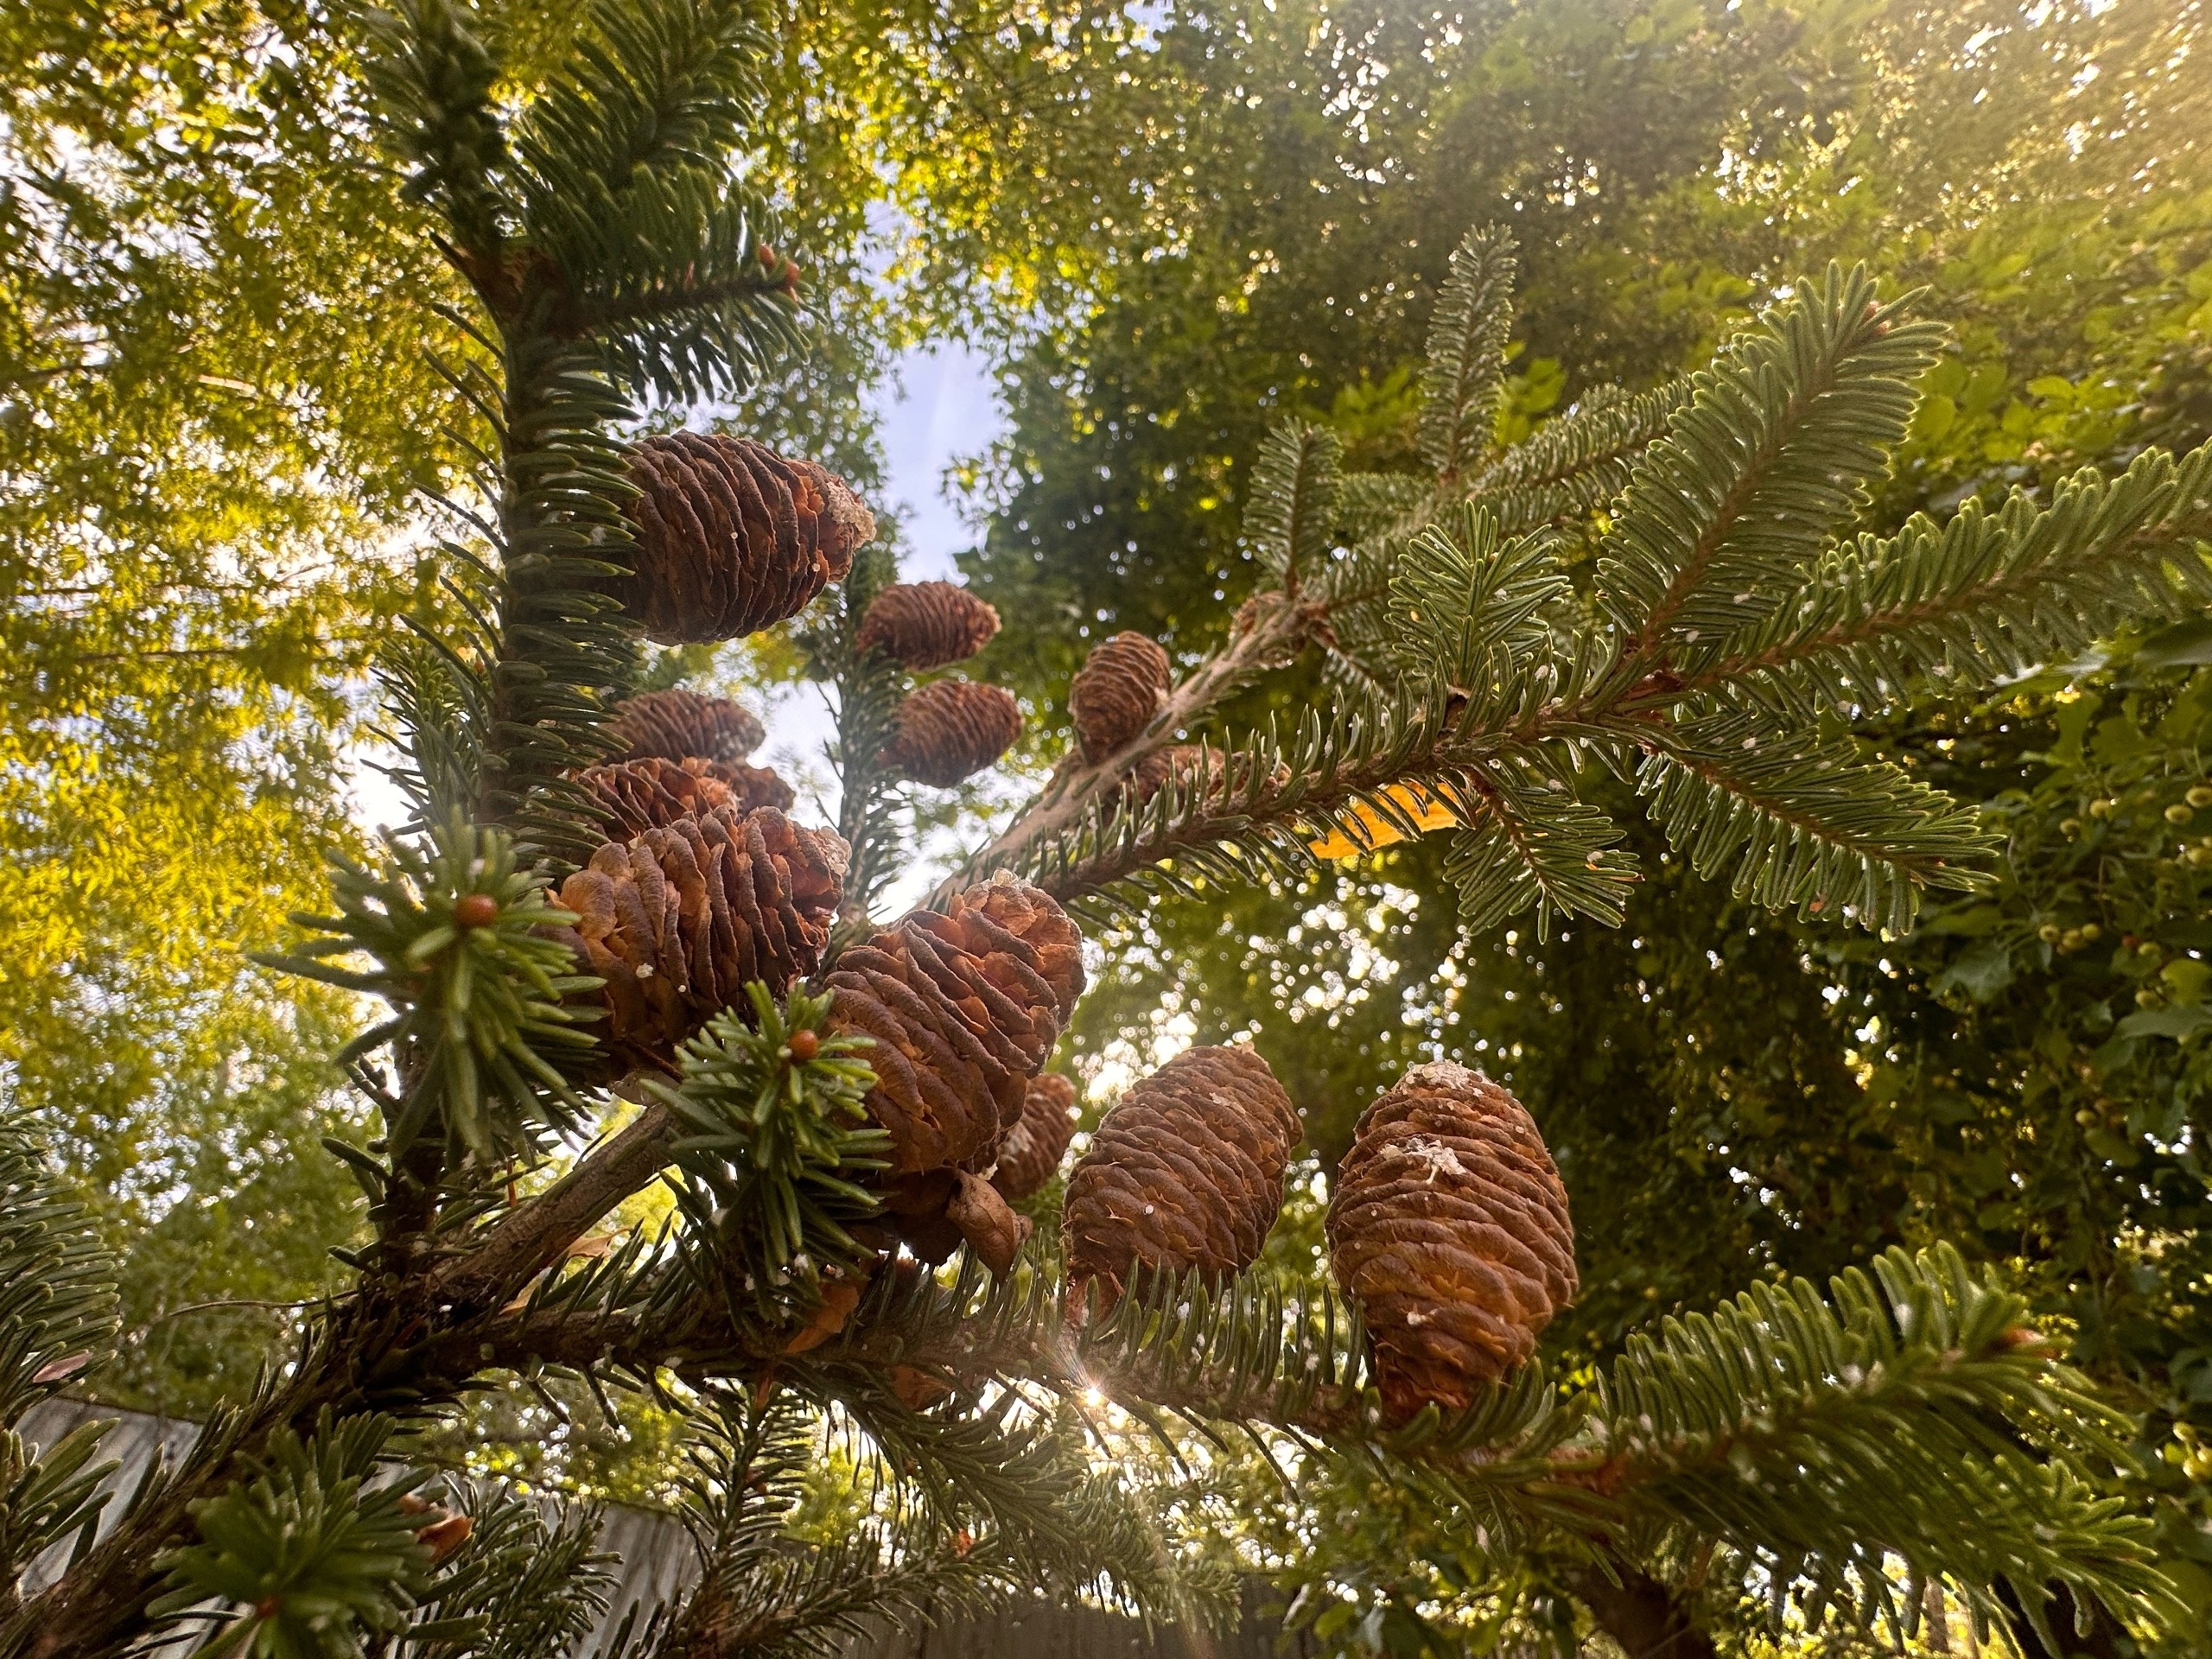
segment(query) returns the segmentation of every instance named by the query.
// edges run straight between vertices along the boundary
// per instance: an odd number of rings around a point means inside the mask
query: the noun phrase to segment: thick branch
[[[508,1212],[478,1246],[441,1276],[435,1298],[461,1316],[503,1305],[541,1273],[563,1260],[574,1243],[627,1197],[645,1186],[668,1164],[677,1127],[667,1109],[657,1103],[648,1107],[624,1129],[588,1153],[572,1171],[543,1192]]]

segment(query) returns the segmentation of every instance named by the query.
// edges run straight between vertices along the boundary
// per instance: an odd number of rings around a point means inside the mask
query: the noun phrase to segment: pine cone
[[[795,803],[795,791],[771,769],[694,759],[681,763],[654,757],[590,768],[575,775],[575,780],[590,797],[603,833],[616,839],[628,839],[687,816],[700,816],[720,807],[731,807],[739,816],[765,807],[785,811]]]
[[[895,583],[884,588],[868,605],[855,641],[861,651],[880,647],[907,671],[922,671],[963,661],[976,654],[1000,630],[1000,618],[995,607],[957,584],[935,580],[914,584]]]
[[[1058,1072],[1045,1072],[1027,1085],[1021,1116],[1006,1135],[999,1149],[992,1184],[1007,1200],[1019,1202],[1040,1190],[1057,1171],[1074,1133],[1076,1091],[1071,1080]]]
[[[1096,646],[1070,683],[1069,704],[1078,746],[1084,760],[1094,763],[1127,745],[1148,726],[1164,701],[1169,684],[1169,661],[1162,647],[1140,633],[1123,631]]]
[[[1258,1256],[1280,1208],[1282,1173],[1302,1131],[1295,1109],[1260,1055],[1247,1046],[1192,1048],[1131,1086],[1106,1117],[1068,1180],[1065,1222],[1070,1287],[1095,1277],[1103,1282],[1109,1300],[1118,1297],[1134,1268],[1226,1277],[1243,1271]]]
[[[1048,1057],[1083,986],[1079,933],[1057,904],[1040,891],[1007,878],[956,894],[944,914],[918,911],[845,951],[823,982],[835,992],[830,1025],[876,1039],[867,1057],[878,1078],[866,1102],[874,1120],[891,1135],[890,1174],[898,1177],[988,1167],[1006,1132],[1021,1116],[1027,1082]]]
[[[796,792],[773,769],[740,762],[715,762],[688,760],[683,763],[685,769],[720,784],[728,791],[732,804],[742,813],[766,807],[786,812],[795,804]]]
[[[741,762],[766,737],[762,724],[753,715],[733,701],[678,688],[637,694],[615,705],[609,731],[626,747],[623,760],[660,758],[680,761],[694,758],[722,762]]]
[[[1511,1094],[1478,1072],[1446,1062],[1412,1069],[1366,1110],[1341,1168],[1325,1225],[1337,1281],[1362,1308],[1386,1407],[1402,1419],[1432,1401],[1450,1409],[1466,1407],[1478,1385],[1498,1378],[1528,1361],[1541,1330],[1577,1291],[1573,1231],[1566,1193],[1534,1121]]]
[[[994,763],[1019,737],[1022,721],[1015,698],[1000,687],[959,679],[946,679],[923,685],[897,708],[895,735],[879,758],[879,764],[925,785],[950,788]]]
[[[575,774],[575,781],[588,797],[594,814],[605,835],[624,841],[687,816],[696,816],[731,804],[731,791],[719,780],[671,760],[651,757],[593,767]]]
[[[567,937],[588,971],[607,981],[591,998],[607,1007],[610,1018],[597,1029],[619,1061],[673,1071],[673,1048],[721,1008],[741,1003],[741,987],[760,979],[778,996],[818,966],[838,900],[847,855],[845,842],[830,832],[799,828],[772,808],[743,814],[724,805],[601,847],[561,886],[560,903],[581,918]]]
[[[855,550],[875,536],[874,520],[843,481],[810,461],[786,459],[751,440],[680,432],[645,439],[631,452],[631,477],[641,493],[627,506],[636,530],[635,570],[609,582],[609,588],[651,639],[667,645],[721,641],[745,636],[798,613],[829,583],[849,572]]]

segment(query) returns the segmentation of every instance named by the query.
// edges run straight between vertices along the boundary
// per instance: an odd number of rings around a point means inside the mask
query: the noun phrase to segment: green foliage
[[[519,867],[509,836],[455,820],[435,833],[427,848],[392,837],[385,868],[338,866],[333,883],[341,913],[334,917],[299,916],[299,925],[328,931],[290,956],[270,958],[270,965],[386,1000],[396,1016],[363,1034],[348,1051],[356,1056],[391,1045],[403,1081],[397,1094],[362,1075],[386,1116],[385,1144],[397,1162],[424,1138],[442,1143],[453,1161],[469,1155],[484,1164],[527,1153],[543,1130],[563,1131],[580,1120],[583,1103],[549,1054],[575,1065],[593,1047],[586,1011],[563,1006],[562,995],[596,982],[575,973],[569,948],[542,931],[575,920],[546,902],[546,874]],[[463,914],[466,904],[487,899],[486,919]],[[368,957],[365,969],[332,965],[331,958]]]
[[[200,1541],[169,1551],[157,1565],[168,1574],[168,1594],[154,1606],[154,1614],[209,1618],[218,1629],[197,1651],[208,1656],[240,1654],[253,1659],[352,1659],[364,1652],[363,1632],[392,1632],[401,1628],[429,1580],[429,1553],[413,1535],[421,1521],[403,1509],[403,1499],[423,1482],[420,1476],[368,1485],[393,1426],[388,1419],[364,1415],[334,1422],[326,1416],[305,1441],[288,1428],[276,1431],[248,1480],[193,1507]],[[210,1616],[188,1611],[210,1599],[226,1610]]]
[[[613,1559],[595,1549],[602,1512],[588,1504],[563,1503],[552,1507],[495,1481],[448,1481],[449,1502],[473,1522],[468,1537],[429,1580],[408,1625],[408,1659],[537,1659],[569,1652],[591,1632],[607,1607],[615,1580],[609,1569]]]
[[[18,1431],[23,1414],[105,1358],[117,1325],[114,1263],[98,1242],[85,1209],[48,1170],[41,1141],[22,1119],[0,1118],[0,1566],[10,1581],[46,1547],[95,1521],[106,1497],[98,1490],[116,1465],[92,1464],[108,1424],[79,1427],[35,1457]]]
[[[1878,303],[1865,272],[1833,269],[1721,356],[1636,462],[1596,550],[1595,595],[1586,607],[1554,541],[1534,532],[1503,542],[1481,499],[1401,543],[1389,529],[1345,563],[1389,572],[1384,624],[1332,635],[1359,681],[1327,711],[1306,717],[1294,747],[1263,738],[1223,761],[1224,791],[1195,781],[1133,812],[1109,798],[1071,830],[1024,851],[1027,869],[1067,896],[1131,880],[1172,856],[1191,875],[1222,880],[1311,868],[1310,838],[1363,848],[1419,831],[1403,790],[1427,791],[1466,826],[1450,867],[1469,921],[1487,926],[1532,907],[1542,938],[1560,918],[1620,918],[1634,871],[1609,816],[1573,789],[1589,760],[1635,778],[1673,845],[1701,875],[1730,870],[1735,893],[1769,907],[1834,912],[1894,935],[1909,929],[1923,891],[1973,889],[1991,843],[1970,813],[1886,763],[1861,757],[1823,726],[1827,711],[1872,694],[1849,673],[1867,657],[1906,660],[1921,640],[2017,628],[2024,642],[2081,635],[2082,614],[2171,613],[2212,585],[2199,545],[2212,525],[2212,448],[2177,463],[2156,452],[2113,490],[2081,480],[2047,519],[2022,497],[1997,518],[2004,546],[1964,514],[1975,556],[1925,563],[1905,603],[1858,608],[1839,626],[1822,595],[1840,581],[1835,537],[1868,504],[1866,486],[1902,437],[1940,331]],[[1264,458],[1254,505],[1264,561],[1292,571],[1293,524],[1330,497],[1326,445],[1310,480],[1294,432]],[[1457,388],[1465,373],[1462,319],[1433,332],[1433,384]],[[2004,665],[1992,654],[1947,650],[1941,665],[1955,688],[1986,684]],[[2058,536],[2083,545],[2080,563],[2053,556]],[[1440,478],[1432,505],[1459,487]]]
[[[854,1271],[871,1255],[847,1230],[875,1212],[880,1200],[858,1182],[884,1166],[888,1135],[871,1124],[861,1101],[876,1079],[865,1058],[872,1039],[823,1032],[831,998],[795,990],[782,1009],[757,981],[746,987],[753,1017],[749,1024],[733,1010],[718,1016],[679,1050],[682,1079],[675,1086],[651,1079],[646,1087],[671,1110],[683,1132],[671,1151],[687,1181],[680,1197],[704,1253],[703,1276],[736,1308],[772,1319],[816,1299],[822,1270]],[[791,1044],[801,1033],[814,1052],[798,1058]]]
[[[1428,360],[1424,368],[1421,443],[1422,457],[1440,479],[1455,480],[1471,459],[1488,451],[1505,398],[1504,369],[1514,317],[1512,298],[1516,267],[1513,238],[1499,230],[1486,230],[1469,235],[1452,253],[1450,275],[1439,292],[1430,327]]]
[[[1878,475],[1910,421],[1916,379],[1933,363],[1943,331],[1878,302],[1868,272],[1832,268],[1818,291],[1780,308],[1691,380],[1692,396],[1640,461],[1599,550],[1597,576],[1603,608],[1637,646],[1622,669],[1640,672],[1776,605],[1867,504],[1866,480]]]
[[[1609,1475],[1642,1487],[1630,1502],[1732,1545],[1770,1570],[1777,1602],[1796,1585],[1815,1624],[1827,1610],[1863,1626],[1878,1615],[1901,1635],[1918,1623],[1916,1598],[1899,1598],[1885,1568],[1894,1554],[1919,1579],[1941,1576],[1967,1598],[1980,1621],[2000,1615],[1994,1589],[2007,1583],[2036,1605],[2040,1585],[2056,1582],[2154,1626],[2189,1617],[2154,1563],[2148,1522],[2102,1489],[2115,1466],[2126,1467],[2126,1419],[2097,1400],[2081,1378],[2047,1363],[2039,1335],[2021,1326],[2025,1300],[1994,1287],[1946,1247],[1913,1258],[1899,1249],[1835,1279],[1826,1303],[1806,1280],[1754,1287],[1711,1315],[1663,1320],[1655,1336],[1633,1335],[1597,1390]]]

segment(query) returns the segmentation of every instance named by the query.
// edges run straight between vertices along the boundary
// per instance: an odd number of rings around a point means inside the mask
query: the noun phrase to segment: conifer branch
[[[1513,289],[1516,272],[1516,244],[1510,234],[1493,227],[1478,227],[1469,232],[1454,250],[1427,334],[1420,437],[1422,456],[1446,487],[1458,480],[1474,458],[1494,447],[1494,429],[1503,394],[1505,359],[1513,319]]]

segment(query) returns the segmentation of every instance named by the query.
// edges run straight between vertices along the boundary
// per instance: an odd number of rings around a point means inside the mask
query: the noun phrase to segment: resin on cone
[[[1069,1179],[1064,1218],[1071,1297],[1084,1281],[1098,1280],[1109,1301],[1116,1299],[1137,1268],[1177,1274],[1195,1271],[1216,1281],[1239,1274],[1257,1258],[1280,1209],[1283,1173],[1303,1131],[1295,1109],[1262,1058],[1247,1046],[1192,1048],[1131,1086],[1108,1114]]]
[[[1573,1229],[1564,1188],[1533,1119],[1510,1093],[1476,1071],[1440,1061],[1411,1070],[1363,1113],[1339,1173],[1325,1224],[1332,1264],[1339,1284],[1362,1310],[1384,1404],[1402,1420],[1431,1402],[1450,1410],[1468,1406],[1478,1389],[1526,1363],[1543,1328],[1577,1291]]]

